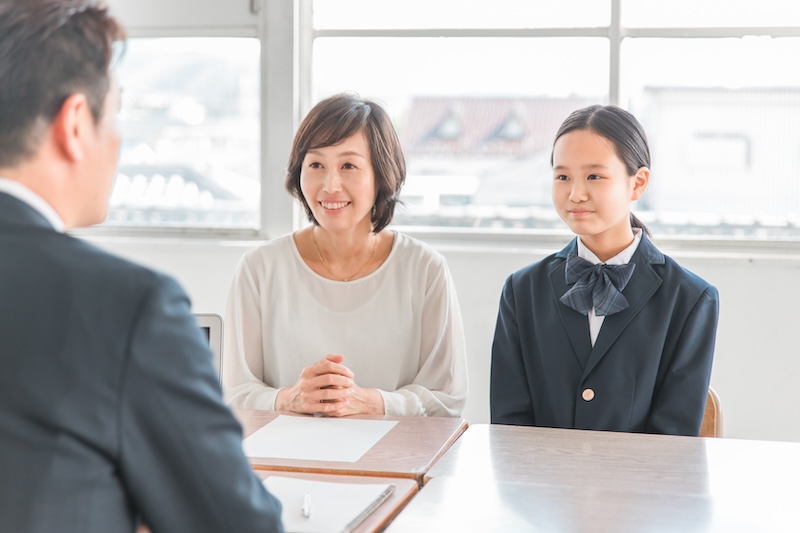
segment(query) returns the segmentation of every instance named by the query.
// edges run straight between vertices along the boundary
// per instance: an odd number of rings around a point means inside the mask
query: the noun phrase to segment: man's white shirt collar
[[[0,177],[0,191],[10,195],[29,205],[43,216],[53,227],[57,231],[63,233],[66,229],[63,221],[50,204],[41,197],[17,181],[6,178]]]

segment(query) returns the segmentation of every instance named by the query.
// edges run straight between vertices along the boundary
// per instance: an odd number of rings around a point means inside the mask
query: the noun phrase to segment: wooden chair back
[[[719,397],[715,391],[709,387],[705,409],[705,412],[700,432],[700,437],[722,437],[722,410]]]

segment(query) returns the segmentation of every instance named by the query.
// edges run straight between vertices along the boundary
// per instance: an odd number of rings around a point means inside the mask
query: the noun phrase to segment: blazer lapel
[[[592,349],[588,321],[587,317],[580,314],[559,301],[568,289],[565,276],[565,262],[567,255],[576,253],[577,240],[573,241],[555,256],[562,259],[549,273],[550,284],[553,294],[556,309],[564,327],[573,350],[573,354],[579,362],[581,368],[585,368]]]
[[[653,269],[652,264],[661,264],[665,262],[663,254],[643,235],[640,244],[631,261],[636,264],[636,268],[630,281],[623,291],[629,302],[629,307],[622,311],[606,317],[584,368],[584,376],[588,375],[600,361],[620,335],[641,310],[661,285],[662,279]]]

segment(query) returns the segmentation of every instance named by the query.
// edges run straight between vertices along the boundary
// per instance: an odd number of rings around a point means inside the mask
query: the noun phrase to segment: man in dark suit
[[[251,470],[241,448],[241,427],[223,402],[211,355],[191,313],[188,297],[173,279],[112,256],[63,232],[105,220],[120,143],[115,117],[120,94],[111,67],[112,44],[124,39],[123,30],[95,0],[0,0],[0,532],[132,533],[140,519],[154,532],[281,532],[280,503],[267,492]]]

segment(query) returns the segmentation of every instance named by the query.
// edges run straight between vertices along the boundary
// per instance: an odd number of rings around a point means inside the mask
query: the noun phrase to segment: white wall
[[[721,308],[712,385],[720,395],[723,407],[725,436],[731,438],[800,441],[800,352],[797,339],[800,328],[800,252],[685,251],[663,243],[660,248],[688,268],[715,285],[720,290]],[[501,286],[508,274],[560,247],[552,242],[533,245],[518,240],[514,245],[496,244],[479,249],[467,244],[430,242],[446,255],[458,290],[467,335],[471,388],[464,416],[471,423],[488,423],[488,385],[490,350]],[[204,240],[154,240],[90,237],[95,243],[108,250],[173,275],[182,283],[192,298],[194,311],[223,313],[228,284],[241,253],[257,244],[253,242],[220,242]]]

